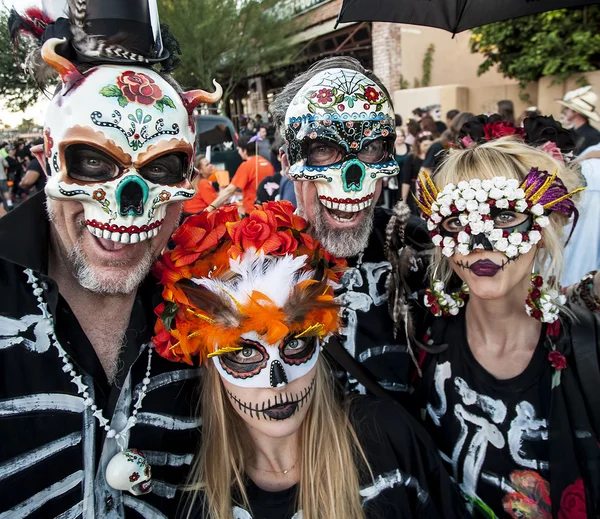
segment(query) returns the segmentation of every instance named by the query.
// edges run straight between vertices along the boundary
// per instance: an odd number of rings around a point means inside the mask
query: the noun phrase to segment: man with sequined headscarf
[[[385,286],[391,268],[384,255],[385,229],[391,215],[376,204],[381,193],[383,179],[398,175],[399,169],[394,159],[395,115],[389,93],[376,76],[363,68],[356,59],[345,57],[335,57],[320,61],[290,82],[271,105],[270,111],[284,141],[281,165],[294,182],[299,213],[309,221],[314,235],[329,253],[347,259],[350,268],[343,278],[337,294],[343,306],[345,326],[342,331],[343,350],[330,342],[330,349],[349,373],[347,387],[351,389],[378,391],[381,386],[399,396],[407,391],[409,360],[403,336],[394,337],[392,322],[388,313]],[[403,211],[397,218],[399,232],[403,232],[410,215],[409,211]],[[411,236],[418,232],[419,220],[413,221],[409,226]]]
[[[40,42],[40,48],[29,57],[27,65],[41,86],[57,73],[61,83],[52,99],[44,122],[44,144],[36,153],[48,177],[46,188],[0,221],[0,418],[0,517],[25,517],[35,513],[41,517],[174,517],[177,486],[184,480],[197,439],[191,392],[196,385],[197,370],[175,368],[152,352],[154,282],[147,277],[152,263],[165,246],[179,219],[182,202],[191,198],[195,134],[193,110],[201,102],[217,102],[222,89],[211,94],[201,91],[183,92],[167,74],[154,69],[155,64],[168,69],[176,57],[177,43],[159,23],[155,0],[105,0],[98,2],[83,0],[18,1],[10,20],[13,37],[24,31]]]

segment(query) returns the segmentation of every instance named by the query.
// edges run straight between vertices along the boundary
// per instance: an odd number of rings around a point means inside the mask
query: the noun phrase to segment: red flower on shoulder
[[[565,356],[558,351],[554,350],[549,353],[548,358],[551,364],[555,369],[560,370],[567,368],[567,362]]]
[[[558,513],[558,519],[587,519],[587,513],[585,493],[583,482],[581,478],[579,478],[572,484],[567,487],[563,492],[561,496],[560,507]]]

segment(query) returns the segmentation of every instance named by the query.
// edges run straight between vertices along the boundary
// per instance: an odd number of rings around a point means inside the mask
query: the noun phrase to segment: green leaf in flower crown
[[[173,302],[165,302],[165,308],[161,314],[161,318],[167,330],[171,329],[171,324],[176,315],[179,310],[179,306]]]

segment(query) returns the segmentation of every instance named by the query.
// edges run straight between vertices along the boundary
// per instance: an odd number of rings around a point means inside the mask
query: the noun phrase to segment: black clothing
[[[389,314],[387,302],[386,282],[391,269],[384,252],[385,238],[385,229],[390,217],[390,212],[378,206],[375,211],[373,232],[363,253],[347,259],[349,267],[341,279],[340,286],[335,292],[339,301],[343,306],[341,312],[343,325],[340,331],[340,340],[352,357],[364,366],[383,388],[393,392],[400,398],[400,394],[408,391],[410,361],[403,337],[393,338],[393,323]],[[335,374],[348,391],[358,391],[364,388],[343,370]]]
[[[37,158],[33,158],[30,162],[27,167],[27,171],[32,170],[39,174],[38,178],[31,188],[33,193],[37,193],[38,192],[43,191],[46,183],[46,176],[41,165],[40,164]]]
[[[484,369],[474,357],[467,342],[464,316],[464,312],[455,318],[449,318],[442,339],[452,345],[436,357],[428,356],[424,367],[424,387],[431,388],[427,398],[427,427],[444,458],[455,462],[454,477],[478,507],[480,501],[492,509],[499,519],[512,518],[503,506],[505,497],[510,511],[518,499],[506,490],[519,476],[519,471],[529,470],[528,482],[545,486],[550,479],[547,423],[550,413],[550,401],[544,393],[551,383],[552,371],[544,345],[545,328],[527,368],[518,376],[505,380],[498,380]],[[545,494],[540,494],[534,508],[537,517],[543,517],[549,510],[545,497],[549,495],[549,491]],[[456,439],[465,438],[462,448]],[[452,471],[453,464],[449,463],[448,469]]]
[[[435,171],[443,159],[444,155],[444,144],[440,141],[434,141],[431,145],[427,151],[425,158],[422,164],[422,167],[430,169],[431,171]]]
[[[148,390],[127,444],[144,452],[152,467],[153,491],[149,495],[136,497],[110,488],[104,478],[106,464],[118,450],[114,440],[108,438],[82,397],[54,347],[48,338],[49,327],[28,281],[27,268],[36,275],[53,321],[55,332],[98,407],[113,427],[115,416],[129,417],[145,376],[148,359],[148,344],[153,334],[154,306],[162,300],[157,282],[150,277],[139,287],[126,333],[116,383],[110,384],[92,346],[54,280],[48,276],[50,225],[47,219],[44,193],[39,193],[0,220],[0,445],[0,515],[38,518],[79,517],[84,510],[87,517],[108,518],[135,517],[158,518],[174,516],[177,487],[185,478],[198,443],[197,428],[199,421],[193,416],[196,399],[193,394],[198,383],[198,370],[172,363],[153,353]]]
[[[281,173],[277,172],[273,175],[268,176],[261,181],[257,189],[257,201],[260,203],[271,201],[275,201],[279,193],[280,185],[282,178]]]
[[[366,519],[377,519],[442,518],[447,519],[466,517],[458,492],[443,468],[435,447],[419,424],[400,406],[389,400],[380,400],[370,397],[357,397],[351,402],[350,417],[373,474],[374,482],[364,470],[360,476],[360,490]],[[279,492],[268,492],[249,481],[246,489],[252,513],[239,506],[234,507],[238,517],[257,519],[293,519],[296,515],[296,503],[297,485]],[[197,506],[192,517],[201,518],[201,505]]]
[[[418,215],[419,213],[418,207],[414,198],[413,195],[416,195],[416,182],[423,163],[423,159],[421,159],[417,156],[412,154],[404,161],[400,174],[402,179],[401,184],[408,184],[410,187],[410,192],[407,198],[407,203],[409,206],[413,215]]]
[[[447,125],[444,122],[440,121],[435,121],[435,125],[437,130],[440,135],[447,129]]]
[[[600,143],[600,132],[588,123],[585,124],[574,130],[575,134],[575,138],[576,146],[574,151],[577,156],[582,152],[589,147]]]
[[[423,323],[416,335],[432,354],[421,351],[423,377],[418,385],[416,397],[422,406],[426,425],[475,517],[490,518],[489,509],[500,519],[519,517],[596,519],[600,506],[600,447],[587,402],[582,391],[581,368],[577,363],[574,348],[581,352],[581,346],[572,342],[577,324],[571,323],[564,315],[561,326],[543,325],[539,342],[528,365],[520,375],[508,380],[498,380],[483,368],[474,357],[467,342],[464,310],[456,317],[435,318],[415,301],[413,311],[417,322]],[[597,337],[592,329],[587,331],[585,347],[593,351],[598,348]],[[564,369],[555,369],[549,356],[552,351],[566,362]],[[558,337],[549,336],[551,329]],[[575,513],[569,507],[583,511]]]

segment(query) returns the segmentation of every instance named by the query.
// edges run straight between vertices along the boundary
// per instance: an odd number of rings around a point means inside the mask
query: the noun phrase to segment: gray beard
[[[313,226],[314,230],[314,238],[318,239],[327,252],[339,258],[346,258],[358,255],[366,248],[374,225],[374,213],[376,205],[374,202],[368,207],[362,211],[364,215],[356,226],[351,228],[341,230],[329,228],[325,222],[324,215],[326,209],[321,203],[317,201],[318,211],[317,209],[316,221],[310,222]],[[299,200],[298,202],[298,210],[301,215],[306,215]]]

